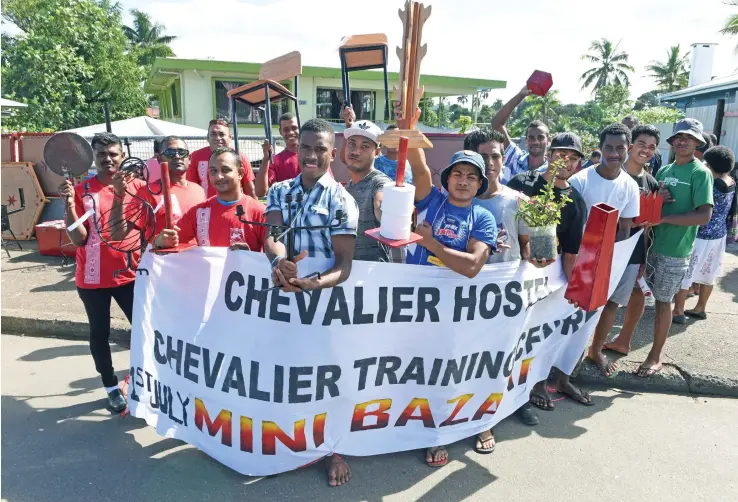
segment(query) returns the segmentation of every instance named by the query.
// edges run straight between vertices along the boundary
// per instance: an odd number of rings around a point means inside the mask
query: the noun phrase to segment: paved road
[[[7,501],[190,500],[381,500],[527,500],[565,501],[586,499],[602,501],[643,500],[738,500],[738,433],[738,400],[667,395],[595,392],[597,406],[590,409],[562,400],[554,413],[543,413],[541,426],[531,430],[510,419],[497,427],[498,450],[490,456],[476,455],[465,442],[450,448],[452,460],[444,469],[432,470],[424,465],[418,452],[350,459],[354,478],[347,487],[329,488],[318,465],[269,478],[252,478],[239,475],[179,441],[160,438],[140,420],[114,416],[104,409],[104,395],[84,342],[2,335],[2,498]],[[117,368],[126,367],[128,354],[124,347],[116,347],[113,357]]]

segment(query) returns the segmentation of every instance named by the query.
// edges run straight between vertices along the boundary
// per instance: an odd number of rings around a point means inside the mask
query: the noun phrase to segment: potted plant
[[[557,244],[556,229],[561,219],[561,209],[572,200],[563,193],[558,200],[554,191],[554,184],[558,169],[565,168],[565,159],[557,159],[549,164],[548,172],[549,180],[539,195],[526,199],[520,199],[517,217],[524,221],[529,230],[530,244],[530,258],[538,260],[554,260],[557,254]]]

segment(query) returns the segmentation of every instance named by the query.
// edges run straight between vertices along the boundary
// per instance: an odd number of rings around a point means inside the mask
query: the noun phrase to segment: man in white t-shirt
[[[625,240],[630,236],[633,221],[639,214],[640,193],[638,185],[622,167],[626,160],[631,138],[630,130],[622,124],[611,124],[603,129],[600,135],[600,149],[602,153],[601,163],[583,170],[570,178],[569,182],[583,197],[589,214],[593,205],[600,203],[608,204],[619,211],[619,221],[616,241]],[[601,351],[607,337],[609,329],[612,325],[619,305],[627,305],[630,295],[638,277],[640,266],[636,264],[627,267],[617,287],[602,312],[588,356],[599,368],[603,375],[611,376],[615,367]]]

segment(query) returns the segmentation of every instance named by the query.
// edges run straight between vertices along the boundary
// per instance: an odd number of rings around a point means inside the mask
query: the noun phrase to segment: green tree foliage
[[[721,33],[731,36],[738,35],[738,13],[733,14],[726,20],[724,28],[721,31]],[[726,4],[738,7],[738,0],[725,0]],[[735,49],[735,52],[738,53],[738,44]]]
[[[130,44],[132,52],[136,55],[139,65],[147,67],[151,65],[157,57],[171,57],[176,55],[169,45],[178,37],[164,35],[165,28],[162,24],[152,22],[148,14],[134,8],[130,12],[133,17],[133,22],[131,27],[127,26],[123,26],[123,31]]]
[[[653,107],[646,107],[633,113],[642,123],[649,124],[670,123],[674,123],[684,118],[684,113],[678,109],[662,106],[655,106]]]
[[[652,107],[659,106],[659,102],[657,97],[661,92],[657,90],[653,90],[640,95],[636,100],[634,106],[634,110],[640,110],[647,107]]]
[[[121,14],[119,6],[105,1],[98,3],[91,0],[7,0],[2,3],[2,17],[15,24],[22,32],[17,35],[2,33],[3,58],[2,65],[3,95],[21,101],[28,105],[6,120],[3,127],[19,130],[38,131],[47,129],[59,130],[83,126],[104,121],[102,106],[106,101],[110,106],[111,118],[115,120],[139,115],[145,112],[147,101],[141,85],[144,75],[136,60],[127,50],[126,40],[121,28]]]
[[[593,86],[593,93],[605,86],[613,84],[629,87],[630,83],[628,73],[634,72],[634,68],[628,64],[628,54],[624,52],[619,51],[619,43],[613,44],[610,40],[603,38],[600,40],[596,40],[591,43],[590,49],[590,53],[583,55],[582,59],[593,63],[594,67],[583,73],[580,79],[584,81],[582,88],[583,89]]]
[[[455,127],[460,128],[460,134],[465,134],[470,127],[471,129],[472,123],[472,118],[467,115],[463,115],[458,118],[455,122]]]
[[[644,68],[648,71],[651,72],[649,76],[653,77],[658,85],[659,89],[665,92],[673,92],[683,88],[687,87],[689,78],[689,52],[680,55],[680,45],[671,46],[667,51],[667,58],[663,61],[652,61]]]

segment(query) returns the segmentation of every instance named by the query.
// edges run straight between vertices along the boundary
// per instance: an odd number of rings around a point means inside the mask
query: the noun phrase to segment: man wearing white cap
[[[390,262],[390,251],[388,247],[366,236],[364,231],[379,227],[381,216],[381,207],[384,186],[391,182],[390,178],[378,170],[374,168],[374,160],[382,153],[378,138],[383,132],[376,124],[366,120],[360,120],[344,130],[345,141],[342,150],[342,159],[348,168],[351,179],[345,186],[346,190],[353,196],[359,206],[359,218],[354,256],[354,260]]]

